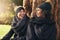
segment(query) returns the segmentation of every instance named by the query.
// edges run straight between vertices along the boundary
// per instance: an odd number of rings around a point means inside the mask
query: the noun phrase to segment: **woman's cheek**
[[[17,16],[20,17],[20,16],[19,12]]]
[[[39,17],[43,16],[42,15],[42,13],[38,12],[35,14]]]

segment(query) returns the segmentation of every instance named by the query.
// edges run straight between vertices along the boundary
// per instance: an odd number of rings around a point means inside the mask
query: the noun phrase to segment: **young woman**
[[[28,16],[27,16],[24,8],[22,7],[18,7],[16,11],[16,15],[14,16],[13,21],[11,26],[12,26],[10,31],[4,36],[2,40],[25,40],[26,38],[25,39],[27,28],[28,23],[29,19]],[[11,38],[14,33],[14,38],[13,39],[9,39]]]
[[[52,14],[51,11],[52,8],[50,3],[48,2],[46,2],[42,4],[36,8],[36,16],[31,19],[28,27],[27,34],[27,40],[56,40],[56,35],[57,31],[56,26],[56,21],[55,23],[54,19],[51,18]]]

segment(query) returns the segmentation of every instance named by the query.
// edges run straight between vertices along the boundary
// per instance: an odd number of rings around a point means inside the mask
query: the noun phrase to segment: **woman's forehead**
[[[43,10],[40,8],[36,8],[36,10]]]

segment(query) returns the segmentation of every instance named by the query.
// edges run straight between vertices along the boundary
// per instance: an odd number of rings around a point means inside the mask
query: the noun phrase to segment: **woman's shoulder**
[[[18,22],[17,18],[18,17],[14,16],[12,22]]]

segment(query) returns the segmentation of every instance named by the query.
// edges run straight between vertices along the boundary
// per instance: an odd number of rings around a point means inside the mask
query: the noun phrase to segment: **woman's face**
[[[26,13],[25,14],[25,10],[20,10],[20,12],[18,12],[17,16],[19,17],[17,18],[23,19]]]
[[[42,11],[42,9],[38,8],[36,8],[36,16],[38,17],[42,17],[43,16]]]

